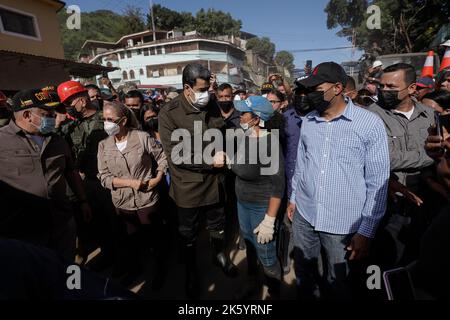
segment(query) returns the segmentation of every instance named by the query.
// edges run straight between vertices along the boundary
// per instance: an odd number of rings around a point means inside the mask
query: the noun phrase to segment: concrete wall
[[[13,35],[5,34],[0,32],[0,49],[56,58],[64,58],[64,53],[61,41],[61,37],[57,15],[57,11],[60,6],[55,1],[35,0],[1,0],[0,5],[25,12],[36,16],[36,17],[41,40],[36,40]]]

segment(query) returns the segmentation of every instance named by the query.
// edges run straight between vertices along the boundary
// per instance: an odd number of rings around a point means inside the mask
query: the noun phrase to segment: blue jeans
[[[330,291],[331,298],[346,299],[350,299],[350,291],[348,281],[349,271],[349,267],[346,248],[350,241],[353,234],[345,235],[339,235],[315,231],[313,226],[304,219],[297,210],[294,215],[292,227],[293,229],[295,272],[300,296],[304,298],[312,298],[317,295],[317,291],[320,284],[320,278],[318,274],[318,262],[322,248],[324,253],[324,275],[326,275],[326,286]]]
[[[264,267],[270,267],[275,265],[278,261],[276,250],[276,243],[275,239],[268,243],[264,244],[258,243],[257,237],[253,232],[256,227],[262,222],[267,212],[268,206],[263,206],[251,203],[248,203],[237,201],[238,218],[242,236],[253,244],[256,250],[259,260]]]

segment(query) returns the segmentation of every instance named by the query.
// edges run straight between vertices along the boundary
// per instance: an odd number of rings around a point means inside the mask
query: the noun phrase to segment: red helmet
[[[1,91],[0,92],[0,105],[6,105],[7,103],[7,98],[5,94]]]
[[[61,101],[61,103],[63,103],[70,97],[74,95],[82,92],[86,92],[87,90],[80,82],[74,81],[66,81],[68,82],[61,83],[58,87],[57,89],[58,95]]]

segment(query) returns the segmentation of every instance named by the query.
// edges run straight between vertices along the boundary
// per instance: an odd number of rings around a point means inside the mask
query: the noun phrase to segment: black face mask
[[[140,117],[140,108],[131,108],[132,111],[136,117],[136,119],[139,119]]]
[[[233,101],[217,101],[218,104],[220,108],[224,113],[228,113],[234,106]]]
[[[403,101],[398,98],[399,90],[379,90],[378,93],[378,100],[377,104],[384,109],[389,110],[395,109],[401,102],[401,101]]]
[[[328,101],[324,100],[324,94],[333,88],[333,86],[326,91],[314,91],[310,93],[307,94],[307,97],[312,108],[316,109],[319,113],[322,113],[329,108],[331,101]]]
[[[102,99],[94,99],[96,100],[91,100],[91,104],[98,110],[101,111],[103,110],[104,100]]]
[[[294,95],[293,102],[294,107],[297,113],[301,114],[305,114],[308,113],[313,110],[310,105],[310,103],[307,97],[307,96]]]
[[[158,132],[158,118],[152,118],[146,121],[145,122],[145,128],[147,131],[154,132]]]
[[[82,113],[78,112],[75,108],[71,107],[73,108],[67,108],[67,113],[72,117],[78,120],[81,120],[83,117]]]

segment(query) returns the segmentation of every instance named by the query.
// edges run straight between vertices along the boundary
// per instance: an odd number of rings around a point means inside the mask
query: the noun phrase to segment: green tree
[[[230,14],[222,11],[217,11],[213,9],[209,9],[206,11],[202,8],[196,15],[195,22],[195,26],[197,31],[204,35],[208,36],[227,35],[239,35],[242,24],[241,20],[234,20]]]
[[[185,12],[180,13],[162,6],[159,4],[153,5],[153,13],[155,22],[155,26],[157,30],[168,30],[179,29],[183,30],[186,26],[193,26],[194,18],[191,13]],[[147,23],[150,30],[152,28],[151,17],[150,13],[147,16]]]
[[[240,31],[242,24],[241,20],[234,20],[230,14],[222,11],[217,11],[213,9],[209,9],[206,11],[202,9],[198,11],[195,17],[189,12],[178,12],[167,8],[158,4],[153,6],[153,11],[156,30],[169,30],[178,29],[184,31],[191,31],[196,30],[200,33],[207,36],[228,35],[238,35]],[[149,13],[147,20],[150,30],[151,28],[151,17]]]
[[[120,15],[108,10],[100,10],[92,12],[81,13],[81,30],[69,30],[66,25],[68,15],[65,10],[61,10],[58,14],[60,25],[61,36],[66,58],[74,60],[77,59],[83,44],[86,39],[109,42],[115,42],[123,35],[122,31],[124,30],[126,22],[124,18]]]
[[[135,33],[137,33],[145,30],[146,28],[145,24],[143,20],[143,15],[140,8],[129,5],[125,8],[124,12],[123,17],[125,23],[123,24],[123,28],[119,30],[123,35]]]
[[[248,40],[246,47],[247,50],[252,50],[259,55],[264,59],[270,62],[274,59],[273,58],[275,51],[275,44],[271,42],[269,38],[268,37],[264,37],[260,38],[255,37]]]
[[[353,41],[358,48],[371,52],[378,46],[383,54],[423,51],[427,49],[430,42],[442,25],[448,22],[448,18],[450,11],[450,2],[440,0],[376,0],[372,1],[364,0],[330,0],[325,9],[327,16],[327,28],[332,29],[341,26],[341,30],[337,34]],[[381,29],[369,29],[366,24],[368,18],[367,7],[373,4],[379,6],[381,14]]]
[[[280,51],[276,53],[275,58],[274,60],[276,64],[285,68],[292,74],[293,69],[295,68],[294,61],[294,57],[290,52],[286,51]]]

